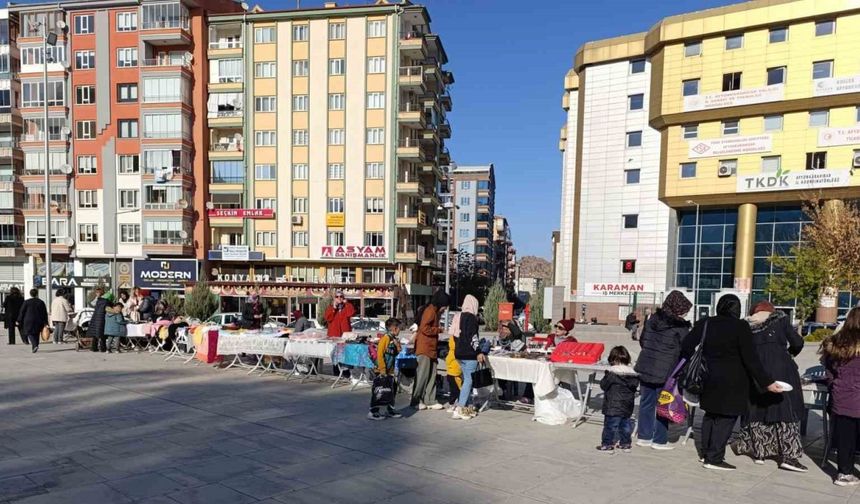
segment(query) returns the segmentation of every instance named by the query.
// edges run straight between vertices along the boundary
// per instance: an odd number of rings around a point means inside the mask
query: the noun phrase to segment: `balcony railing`
[[[177,202],[144,202],[142,207],[146,210],[182,210],[177,207]]]
[[[411,244],[407,244],[399,243],[396,249],[396,253],[403,254],[416,254],[419,259],[425,259],[425,248],[423,245]]]
[[[230,175],[212,174],[211,179],[211,183],[222,184],[240,184],[244,183],[246,177],[241,175]]]
[[[190,238],[172,237],[163,237],[147,236],[144,240],[144,244],[149,245],[165,245],[182,246],[186,246],[190,245]]]
[[[178,60],[167,58],[149,58],[140,60],[140,66],[145,67],[165,67],[184,66],[191,67],[191,62],[184,57]]]
[[[400,112],[423,112],[424,108],[418,101],[411,100],[407,101],[401,103],[399,109]]]
[[[212,144],[211,150],[214,152],[241,152],[243,149],[243,142],[216,142]]]
[[[237,109],[235,110],[223,110],[211,111],[207,114],[209,118],[239,118],[243,117],[244,113],[244,109]]]
[[[44,141],[46,136],[45,132],[39,132],[35,133],[22,134],[19,138],[19,142],[27,142]],[[61,133],[48,133],[46,138],[50,141],[63,141],[68,139],[68,135]]]
[[[411,40],[415,39],[422,38],[426,35],[423,31],[417,30],[409,30],[401,33],[401,40]]]
[[[415,66],[410,66],[400,67],[399,72],[400,77],[423,77],[424,73],[424,67],[419,65]]]
[[[397,183],[419,183],[419,178],[417,174],[417,170],[410,169],[408,170],[404,170],[398,173]]]
[[[154,21],[143,21],[141,28],[143,30],[170,29],[182,28],[180,29],[189,30],[189,18],[186,16],[182,16],[177,18],[166,18]]]
[[[210,41],[209,45],[209,49],[236,49],[243,48],[243,40],[232,40],[226,39],[222,40]]]
[[[185,101],[181,94],[171,94],[169,95],[147,96],[145,95],[143,98],[143,103],[172,103]]]
[[[405,138],[400,138],[398,143],[399,147],[410,148],[418,148],[420,145],[420,140],[417,138],[407,137],[403,137]]]
[[[145,131],[143,137],[143,138],[150,139],[185,138],[184,130],[177,130]]]

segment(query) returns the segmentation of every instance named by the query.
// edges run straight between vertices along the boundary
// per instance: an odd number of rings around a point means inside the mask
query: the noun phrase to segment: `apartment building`
[[[505,217],[501,215],[494,215],[493,238],[493,256],[495,281],[500,282],[509,291],[514,291],[515,285],[517,264],[516,261],[516,250],[514,246],[510,225]]]
[[[454,224],[452,247],[455,251],[465,252],[473,257],[477,271],[482,274],[494,279],[494,256],[493,241],[495,206],[495,179],[494,164],[487,165],[457,165],[450,170],[452,196],[455,207],[453,214]]]
[[[248,291],[259,291],[277,314],[299,308],[313,316],[317,299],[333,287],[341,289],[363,314],[397,314],[428,299],[437,262],[440,168],[451,163],[445,143],[451,132],[446,115],[452,108],[448,87],[454,82],[440,38],[430,30],[430,16],[423,6],[382,2],[371,5],[340,7],[331,1],[322,8],[212,16],[209,20],[208,66],[209,192],[207,202],[209,256],[214,289],[235,308]]]
[[[12,42],[17,36],[17,18],[6,9],[0,9],[0,302],[12,286],[24,289],[24,269],[25,257],[23,249],[24,223],[22,208],[23,196],[23,185],[20,178],[23,170],[23,153],[17,146],[21,132],[22,122],[17,103],[20,87],[14,77],[20,66],[19,55]]]

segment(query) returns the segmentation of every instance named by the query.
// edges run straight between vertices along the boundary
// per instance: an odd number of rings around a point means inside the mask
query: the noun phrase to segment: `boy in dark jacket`
[[[604,417],[604,424],[601,445],[597,446],[597,450],[606,453],[614,453],[616,437],[619,441],[619,448],[626,453],[631,450],[632,442],[632,425],[631,418],[634,407],[635,394],[639,381],[634,370],[630,366],[631,358],[629,353],[624,346],[615,346],[610,352],[608,360],[611,367],[605,374],[600,383],[600,387],[604,392],[604,398],[602,410]]]

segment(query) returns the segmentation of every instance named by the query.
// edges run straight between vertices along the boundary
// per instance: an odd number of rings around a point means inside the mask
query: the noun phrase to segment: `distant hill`
[[[520,277],[533,277],[543,279],[546,285],[551,285],[552,269],[552,265],[550,261],[536,256],[524,256],[518,261],[519,267],[519,273]]]

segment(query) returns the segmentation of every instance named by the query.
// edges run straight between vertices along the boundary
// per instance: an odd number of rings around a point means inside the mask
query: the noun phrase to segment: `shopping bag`
[[[672,422],[680,424],[685,422],[687,417],[687,406],[678,385],[678,374],[687,362],[683,358],[676,366],[664,385],[659,395],[657,403],[657,415],[667,419]]]
[[[388,406],[394,406],[396,387],[395,377],[388,375],[381,375],[374,378],[372,385],[372,395],[370,407],[372,408]]]
[[[545,425],[563,425],[570,419],[578,418],[581,408],[581,402],[574,397],[571,391],[560,387],[555,392],[544,397],[540,397],[536,396],[534,400],[534,420]]]
[[[491,386],[495,383],[494,382],[491,369],[483,365],[481,368],[475,371],[471,374],[472,378],[472,384],[473,388],[481,388]]]

